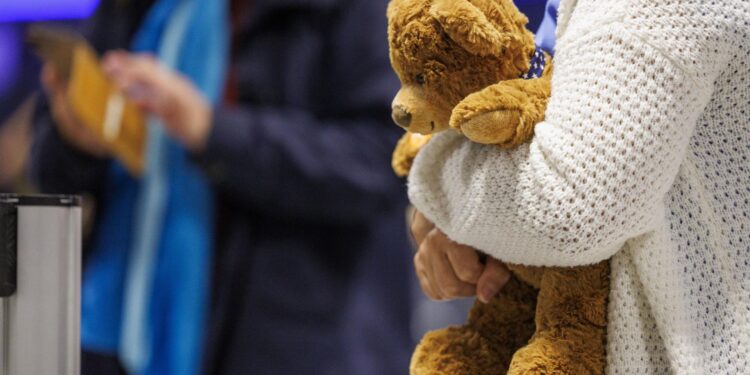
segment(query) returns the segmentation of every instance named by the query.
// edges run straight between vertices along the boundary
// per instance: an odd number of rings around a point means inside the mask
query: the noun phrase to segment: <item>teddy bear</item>
[[[392,165],[397,175],[406,176],[418,151],[428,142],[431,135],[443,131],[457,131],[470,140],[491,147],[511,148],[530,140],[535,124],[542,121],[551,89],[552,63],[548,55],[535,47],[533,36],[526,28],[527,19],[510,0],[391,0],[387,10],[390,56],[392,65],[401,82],[401,88],[393,101],[392,116],[395,123],[407,130],[394,151]],[[607,296],[609,292],[609,263],[605,261],[594,265],[566,268],[507,265],[513,275],[499,295],[487,304],[476,301],[465,324],[427,333],[413,353],[410,369],[411,375],[458,374],[466,375],[503,374],[603,374],[605,366]]]

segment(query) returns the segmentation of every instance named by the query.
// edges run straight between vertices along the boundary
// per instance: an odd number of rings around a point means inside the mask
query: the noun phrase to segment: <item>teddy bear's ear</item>
[[[466,0],[434,0],[429,11],[431,16],[435,18],[451,39],[473,54],[483,56],[501,56],[510,43],[511,36],[498,30],[489,20],[481,10]]]
[[[386,13],[386,17],[389,21],[390,22],[395,18],[396,12],[397,9],[399,5],[396,0],[393,0],[388,3]]]

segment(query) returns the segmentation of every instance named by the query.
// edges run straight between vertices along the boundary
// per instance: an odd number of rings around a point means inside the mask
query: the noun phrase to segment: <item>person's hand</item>
[[[473,248],[453,242],[420,213],[415,210],[411,225],[411,231],[418,248],[414,261],[416,272],[422,289],[429,298],[436,300],[444,300],[465,297],[477,296],[480,301],[486,303],[496,296],[510,278],[510,273],[503,263],[491,257],[486,257],[486,264],[482,263],[480,253]]]
[[[41,81],[49,100],[51,113],[57,128],[60,134],[66,142],[78,150],[93,156],[102,158],[108,156],[109,152],[107,146],[104,142],[99,140],[92,131],[78,120],[69,105],[67,98],[67,83],[62,80],[57,73],[52,65],[47,64],[42,68]]]
[[[212,108],[209,103],[189,79],[161,65],[153,56],[145,54],[133,54],[122,51],[117,51],[106,54],[103,60],[103,66],[105,71],[123,91],[128,98],[145,110],[159,117],[163,122],[168,133],[191,151],[200,151],[204,148],[211,129]]]

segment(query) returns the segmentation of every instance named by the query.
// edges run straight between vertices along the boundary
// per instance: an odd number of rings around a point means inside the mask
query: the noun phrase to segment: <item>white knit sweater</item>
[[[552,94],[544,122],[538,125],[531,143],[511,151],[474,144],[449,131],[434,138],[416,159],[409,181],[409,196],[414,205],[455,241],[473,246],[501,260],[518,264],[567,266],[588,264],[612,257],[612,288],[609,309],[608,374],[750,374],[750,114],[750,0],[563,0],[560,10]]]

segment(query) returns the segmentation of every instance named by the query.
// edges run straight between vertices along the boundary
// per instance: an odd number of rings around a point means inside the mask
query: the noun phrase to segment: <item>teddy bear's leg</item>
[[[505,375],[511,359],[516,350],[527,343],[534,331],[534,314],[537,297],[537,290],[513,276],[498,297],[488,304],[476,302],[465,325],[433,331],[425,335],[413,354],[410,369],[411,375]]]
[[[518,145],[526,141],[532,136],[534,126],[543,120],[546,106],[550,92],[550,73],[545,73],[544,77],[537,79],[517,79],[505,81],[489,86],[480,91],[467,96],[453,110],[450,120],[450,126],[458,130],[471,140],[478,143],[510,147]]]
[[[536,320],[536,331],[530,343],[518,351],[513,358],[508,374],[513,375],[541,374],[550,375],[576,375],[603,374],[605,369],[605,359],[607,299],[609,291],[609,262],[605,261],[595,265],[572,268],[547,268],[543,276],[537,303]]]

